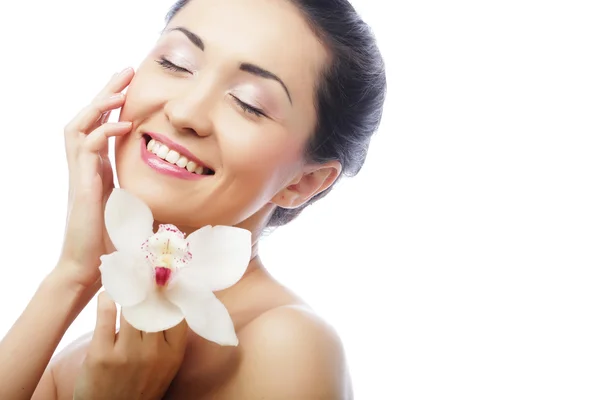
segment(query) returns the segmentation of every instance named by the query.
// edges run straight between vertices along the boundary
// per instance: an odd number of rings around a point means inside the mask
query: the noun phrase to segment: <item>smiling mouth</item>
[[[187,170],[187,172],[199,175],[208,176],[214,175],[215,171],[203,165],[199,165],[194,161],[190,160],[176,151],[171,149],[167,146],[159,141],[152,138],[148,135],[144,133],[143,137],[145,141],[147,151],[153,154],[164,161],[178,167],[182,170]]]

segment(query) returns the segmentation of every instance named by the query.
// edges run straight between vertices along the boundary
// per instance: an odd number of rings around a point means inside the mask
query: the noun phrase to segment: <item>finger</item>
[[[107,112],[123,105],[125,98],[124,94],[119,92],[124,90],[131,82],[134,75],[132,68],[127,68],[120,73],[114,75],[104,88],[98,94],[89,106],[85,108],[69,123],[65,129],[65,133],[72,135],[76,133],[87,132],[95,128],[92,124],[96,123],[100,123],[103,116],[108,117]]]
[[[120,321],[119,336],[116,345],[121,348],[125,350],[129,350],[133,348],[137,348],[141,343],[142,337],[141,332],[128,323],[121,312]]]
[[[109,99],[116,101],[120,96],[117,95],[124,95],[120,92],[127,87],[133,77],[133,71],[131,68],[127,68],[120,73],[114,74],[110,81],[106,85],[95,97],[91,104],[104,104]],[[90,110],[95,111],[95,107],[86,107],[67,125],[70,131],[85,131],[85,124],[79,124],[79,122],[86,122],[89,124],[98,121],[102,113],[110,109],[107,109],[98,114],[93,113],[89,113]]]
[[[125,99],[125,95],[121,93],[117,93],[112,95],[101,98],[99,98],[81,110],[69,124],[65,128],[65,135],[74,135],[82,133],[88,133],[92,128],[95,123],[99,123],[104,113],[120,107],[124,104]]]
[[[114,187],[114,180],[113,171],[110,160],[107,153],[103,153],[105,154],[101,154],[100,171],[100,175],[102,178],[103,194],[104,200],[103,204],[105,205],[109,195]],[[102,210],[106,209],[103,206]],[[104,227],[104,231],[106,230]]]
[[[100,165],[102,154],[108,146],[108,138],[114,136],[121,136],[128,133],[131,129],[131,123],[122,122],[116,123],[108,123],[99,127],[85,138],[77,155],[77,159],[76,176],[79,183],[78,187],[82,194],[88,196],[92,193],[95,193],[97,184],[96,177],[100,179],[100,193],[102,193],[103,183],[101,179],[104,172]]]
[[[71,166],[74,161],[81,141],[80,139],[82,134],[86,134],[101,126],[99,119],[102,117],[103,113],[116,109],[122,106],[125,100],[124,95],[120,94],[113,98],[107,98],[104,103],[98,103],[90,105],[81,111],[65,128],[64,132],[67,161]]]
[[[97,319],[95,328],[92,339],[91,346],[104,349],[113,348],[115,340],[117,309],[116,305],[108,295],[106,292],[102,292],[98,295],[97,310]]]
[[[128,86],[134,75],[133,69],[127,68],[119,74],[115,74],[105,87],[103,88],[90,105],[82,110],[66,125],[64,130],[65,136],[65,144],[67,156],[67,160],[70,166],[77,151],[78,139],[81,134],[85,134],[92,131],[100,125],[108,120],[110,111],[120,107],[125,103],[125,96],[120,92]],[[103,116],[106,116],[103,122]]]
[[[100,99],[122,91],[128,86],[132,79],[134,75],[134,70],[129,67],[118,73],[113,76],[101,91],[97,94],[96,99]]]
[[[182,322],[174,327],[163,332],[164,336],[164,339],[171,349],[175,351],[184,351],[187,342],[188,326],[184,319]]]
[[[108,144],[109,137],[122,136],[130,132],[133,123],[126,121],[120,121],[122,122],[107,123],[98,127],[86,137],[82,145],[82,151],[85,151],[96,154],[101,151],[103,151]]]
[[[152,332],[150,333],[142,332],[142,341],[145,346],[149,346],[151,348],[157,348],[160,344],[164,343],[164,335],[162,331],[158,332]]]
[[[71,184],[77,182],[76,187],[77,188],[73,194],[73,198],[87,199],[83,202],[90,206],[96,201],[102,204],[103,198],[102,193],[106,189],[105,184],[109,184],[102,179],[109,173],[113,174],[107,156],[104,160],[101,154],[106,152],[104,147],[108,147],[108,139],[113,136],[121,136],[127,134],[131,129],[131,123],[123,122],[116,122],[102,125],[89,135],[85,139],[77,156],[77,164],[76,168],[70,168],[77,171],[76,175],[70,174],[69,179],[70,187],[75,187]],[[105,159],[107,166],[101,165]]]
[[[101,125],[105,123],[109,120],[111,113],[112,109],[111,111],[107,111],[103,113],[100,119],[99,124]]]

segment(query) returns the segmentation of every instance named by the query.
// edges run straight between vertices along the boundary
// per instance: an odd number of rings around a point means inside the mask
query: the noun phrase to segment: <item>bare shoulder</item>
[[[332,327],[307,307],[296,305],[288,305],[272,309],[262,314],[246,326],[239,332],[240,346],[240,363],[236,374],[222,390],[223,398],[237,398],[236,395],[248,395],[253,394],[262,399],[352,399],[351,386],[342,343],[338,335]]]
[[[87,353],[87,350],[91,341],[93,332],[84,335],[71,343],[55,356],[51,363],[52,373],[54,377],[57,393],[58,400],[65,399],[72,399],[75,382]]]

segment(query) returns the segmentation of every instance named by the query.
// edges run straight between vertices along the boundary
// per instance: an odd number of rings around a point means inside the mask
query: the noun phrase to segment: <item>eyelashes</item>
[[[161,58],[155,61],[159,64],[159,65],[165,69],[170,70],[176,72],[183,72],[187,73],[192,74],[192,72],[188,70],[173,63],[164,57],[159,57]]]
[[[266,117],[266,114],[261,110],[248,104],[243,102],[235,96],[231,95],[231,96],[238,106],[245,112],[254,115],[258,117]]]
[[[250,105],[242,101],[238,98],[232,95],[231,96],[238,107],[242,109],[243,112],[250,114],[257,117],[267,117],[267,115],[260,109]],[[162,55],[156,62],[164,69],[174,72],[183,73],[194,74],[187,69],[177,65],[167,59]]]

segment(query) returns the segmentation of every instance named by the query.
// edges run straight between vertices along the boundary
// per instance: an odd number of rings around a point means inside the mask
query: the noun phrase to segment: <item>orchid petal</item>
[[[154,332],[158,332],[169,329],[179,324],[184,319],[184,315],[180,309],[169,301],[165,296],[152,290],[144,301],[136,305],[128,307],[122,307],[122,314],[126,321],[135,328],[141,331],[150,333]]]
[[[112,192],[107,202],[105,210],[105,224],[109,236],[116,249],[120,251],[130,251],[137,250],[153,233],[153,217],[150,208],[141,200],[122,189],[115,188]]]
[[[115,252],[109,255],[104,255],[100,257],[101,263],[100,268],[102,283],[108,293],[114,300],[117,303],[124,307],[135,305],[142,302],[147,296],[152,284],[152,269],[146,264],[144,259],[124,252]]]
[[[190,266],[200,272],[200,280],[212,291],[217,291],[225,289],[235,284],[245,273],[251,257],[251,233],[245,229],[223,226],[206,226],[192,233],[188,237],[192,259]]]
[[[190,268],[180,270],[176,279],[170,284],[168,289],[165,294],[169,300],[180,308],[183,312],[188,325],[194,332],[208,340],[223,346],[238,346],[238,341],[233,322],[226,308],[216,297],[213,293],[206,288],[196,279],[198,271]]]

